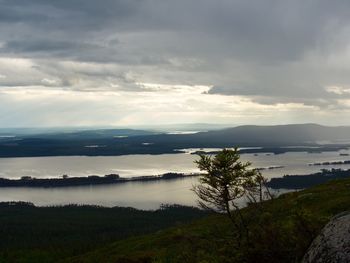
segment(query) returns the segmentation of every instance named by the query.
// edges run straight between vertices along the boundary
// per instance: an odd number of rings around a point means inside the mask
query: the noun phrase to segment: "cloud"
[[[72,126],[109,125],[124,126],[136,124],[148,125],[152,122],[165,124],[170,123],[193,122],[203,122],[209,119],[219,123],[226,123],[230,121],[238,123],[244,123],[244,121],[256,122],[256,118],[260,118],[257,122],[261,124],[268,120],[273,123],[282,122],[286,113],[298,116],[302,111],[309,110],[313,114],[317,113],[317,109],[299,104],[260,105],[244,97],[236,97],[216,95],[208,96],[202,93],[204,86],[197,90],[192,87],[179,87],[161,92],[151,92],[147,91],[141,92],[119,91],[83,92],[53,88],[49,89],[38,86],[33,86],[25,89],[19,88],[3,88],[0,92],[0,126],[10,122],[14,126]]]
[[[349,94],[350,92],[350,88],[346,88],[338,86],[329,86],[325,88],[326,91],[330,93],[333,93],[339,95]]]
[[[145,118],[142,105],[159,106],[160,113],[153,112],[151,118],[165,114],[172,115],[162,107],[163,101],[154,99],[157,94],[166,101],[168,107],[175,108],[182,103],[164,99],[171,94],[185,94],[197,97],[195,103],[219,109],[213,111],[219,116],[225,116],[227,122],[235,122],[234,116],[240,116],[237,121],[246,116],[251,121],[261,121],[261,117],[252,118],[249,110],[241,111],[236,108],[218,107],[214,100],[220,98],[220,102],[246,99],[256,107],[279,109],[287,109],[289,113],[283,110],[285,117],[292,120],[311,121],[318,118],[313,112],[316,108],[325,115],[347,113],[350,79],[348,72],[350,65],[350,18],[348,14],[350,2],[345,0],[318,0],[253,1],[237,0],[177,0],[106,0],[102,2],[91,0],[62,0],[58,1],[36,0],[0,0],[1,7],[0,14],[0,90],[36,89],[63,90],[61,104],[70,92],[92,94],[97,97],[107,92],[118,93],[133,93],[140,101],[133,109],[134,115],[129,120],[141,121]],[[181,110],[185,112],[192,107],[198,113],[179,115],[180,109],[175,113],[184,118],[209,122],[215,117],[211,114],[205,114],[203,108],[188,104]],[[297,111],[294,105],[308,112],[297,118],[289,114]],[[129,102],[122,105],[132,108],[133,99],[125,97]],[[166,117],[159,117],[160,122],[164,121]],[[80,107],[89,107],[85,103]],[[242,112],[242,116],[235,112]]]

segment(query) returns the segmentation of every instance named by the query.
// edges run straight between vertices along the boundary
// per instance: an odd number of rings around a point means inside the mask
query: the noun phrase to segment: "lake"
[[[113,185],[72,187],[47,189],[27,188],[0,188],[0,201],[28,201],[38,205],[56,205],[76,203],[109,206],[129,206],[141,209],[156,209],[163,203],[176,203],[186,205],[196,205],[196,197],[190,190],[193,184],[197,183],[197,178],[188,178],[165,181],[139,182],[133,182]],[[154,175],[169,172],[198,172],[194,162],[199,156],[188,154],[180,153],[178,154],[146,155],[133,155],[109,157],[88,157],[84,156],[64,157],[41,157],[19,158],[0,158],[0,177],[13,178],[19,178],[23,176],[30,176],[39,178],[58,177],[64,174],[71,176],[103,175],[113,173],[117,173],[124,177],[130,177],[144,175]],[[261,171],[267,178],[280,177],[286,174],[306,174],[316,172],[323,168],[335,168],[350,169],[350,165],[311,166],[307,164],[317,162],[350,160],[350,156],[340,156],[340,153],[350,154],[350,150],[343,150],[339,152],[307,153],[304,152],[279,154],[279,155],[261,153],[257,155],[244,153],[241,157],[243,161],[250,161],[257,168],[285,166],[281,168]]]

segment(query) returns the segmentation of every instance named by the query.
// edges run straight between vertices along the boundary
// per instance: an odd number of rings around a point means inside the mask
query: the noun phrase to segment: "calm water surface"
[[[161,203],[175,203],[187,205],[195,205],[195,196],[189,189],[197,182],[197,178],[186,178],[166,181],[148,182],[136,182],[104,186],[92,186],[45,189],[29,188],[0,188],[0,201],[28,201],[38,205],[53,205],[77,203],[82,204],[91,204],[107,206],[130,206],[142,209],[157,209]],[[111,173],[117,173],[124,177],[161,174],[167,172],[198,172],[194,162],[199,156],[187,154],[164,154],[162,155],[134,155],[110,157],[87,157],[83,156],[67,157],[6,158],[0,158],[0,177],[19,178],[25,175],[39,178],[56,177],[66,174],[72,176],[103,175]],[[276,155],[270,154],[245,154],[241,156],[244,161],[251,161],[254,167],[284,166],[284,168],[263,171],[264,175],[269,178],[282,176],[286,174],[306,174],[318,171],[322,168],[330,168],[335,167],[345,169],[350,169],[350,165],[326,166],[308,166],[309,163],[330,161],[349,160],[350,156],[340,156],[339,153],[350,153],[350,151],[316,153],[311,154],[305,153],[288,153]]]

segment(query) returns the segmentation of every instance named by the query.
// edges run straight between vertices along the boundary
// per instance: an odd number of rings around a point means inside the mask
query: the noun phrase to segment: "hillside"
[[[246,215],[251,215],[253,235],[248,243],[238,245],[237,240],[233,238],[233,234],[230,223],[224,216],[214,215],[184,226],[180,226],[158,232],[150,235],[135,237],[113,243],[103,248],[92,251],[84,255],[61,261],[73,263],[112,262],[231,262],[299,262],[313,239],[332,216],[340,212],[350,209],[350,179],[337,180],[303,191],[285,194],[274,200],[264,203],[264,212],[258,215],[254,207],[248,207],[242,212]]]

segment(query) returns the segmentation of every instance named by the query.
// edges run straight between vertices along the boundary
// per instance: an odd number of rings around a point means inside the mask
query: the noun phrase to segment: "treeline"
[[[66,175],[64,175],[60,178],[36,178],[28,176],[24,176],[19,179],[14,179],[0,178],[0,187],[62,187],[77,186],[94,185],[111,184],[115,184],[129,182],[141,182],[146,181],[165,180],[181,178],[192,176],[197,176],[198,174],[193,173],[189,174],[179,173],[174,173],[171,172],[160,175],[150,176],[142,176],[129,178],[125,178],[121,177],[117,174],[111,174],[103,176],[99,176],[93,175],[85,177],[69,177]]]
[[[342,161],[335,161],[319,162],[309,164],[309,166],[315,166],[330,165],[339,165],[350,164],[350,160],[346,160]]]
[[[336,179],[344,179],[350,177],[350,169],[346,170],[338,169],[332,169],[328,170],[323,168],[320,172],[312,174],[304,175],[286,175],[281,178],[273,178],[267,183],[268,187],[275,189],[301,189],[308,188],[312,186],[328,182],[328,181]]]

